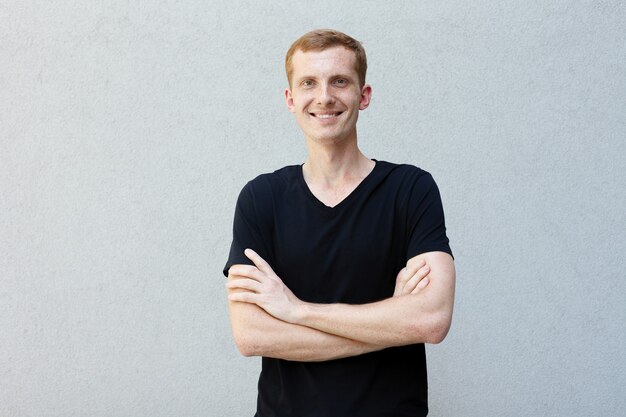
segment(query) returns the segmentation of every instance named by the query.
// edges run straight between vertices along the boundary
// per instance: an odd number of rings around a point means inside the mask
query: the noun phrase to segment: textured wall
[[[432,172],[441,189],[458,270],[457,302],[452,332],[443,344],[428,347],[432,416],[614,416],[626,414],[625,313],[626,147],[626,7],[622,1],[498,1],[382,2],[378,1],[258,2],[4,1],[0,6],[0,416],[252,416],[259,360],[239,357],[231,340],[221,269],[227,253],[235,198],[243,184],[254,175],[304,160],[304,141],[282,101],[282,56],[293,39],[314,27],[335,27],[363,41],[369,54],[373,104],[360,117],[360,142],[368,157],[415,164]]]

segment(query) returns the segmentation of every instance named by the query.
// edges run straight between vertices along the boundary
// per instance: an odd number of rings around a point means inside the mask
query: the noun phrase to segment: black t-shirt
[[[269,174],[260,175],[245,186],[239,196],[235,212],[233,240],[224,273],[234,264],[253,264],[242,252],[247,248],[253,249],[270,264],[276,273],[298,298],[308,302],[362,304],[392,297],[397,274],[413,256],[430,251],[451,252],[445,230],[444,216],[438,188],[429,173],[413,166],[377,161],[373,171],[342,201],[332,208],[325,205],[314,196],[305,182],[300,165],[288,166]],[[358,356],[322,362],[298,362],[263,357],[259,383],[257,417],[369,417],[425,416],[427,412],[427,383],[424,344],[390,348]]]

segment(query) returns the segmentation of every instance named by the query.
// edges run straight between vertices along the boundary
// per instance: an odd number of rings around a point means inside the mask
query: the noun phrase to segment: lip
[[[334,112],[324,111],[322,112],[310,112],[309,114],[313,117],[322,120],[333,120],[337,118],[343,114],[343,111],[336,111]]]

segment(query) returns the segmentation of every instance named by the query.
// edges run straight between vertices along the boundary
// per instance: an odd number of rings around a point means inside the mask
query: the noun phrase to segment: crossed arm
[[[245,253],[255,265],[234,265],[230,268],[227,286],[232,328],[236,343],[241,353],[247,356],[263,356],[302,361],[321,361],[357,355],[394,346],[416,343],[439,343],[446,335],[451,322],[454,294],[455,272],[451,256],[442,252],[430,252],[411,258],[397,276],[394,296],[383,301],[361,305],[305,303],[297,298],[259,255],[248,248]]]

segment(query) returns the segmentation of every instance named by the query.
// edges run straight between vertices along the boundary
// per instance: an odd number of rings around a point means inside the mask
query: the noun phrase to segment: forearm
[[[410,294],[391,298],[374,303],[361,305],[333,304],[319,304],[303,303],[297,311],[293,323],[305,326],[336,335],[387,347],[417,343],[439,343],[446,335],[451,324],[455,282],[455,271],[452,259],[447,253],[433,252],[413,258],[409,263],[416,262],[423,258],[432,266],[428,285],[416,294]]]
[[[447,332],[449,321],[438,309],[431,308],[424,290],[421,294],[390,298],[379,302],[361,305],[335,304],[304,304],[301,315],[297,320],[297,324],[343,337],[349,337],[359,341],[388,347],[419,343],[437,343],[441,341]]]
[[[400,290],[400,296],[369,304],[359,305],[335,304],[313,304],[304,302],[297,298],[274,272],[269,265],[253,251],[247,250],[246,254],[256,265],[235,265],[230,268],[228,287],[231,311],[248,304],[257,306],[279,321],[322,332],[325,336],[332,335],[361,342],[371,349],[375,346],[386,347],[420,343],[439,343],[447,334],[451,320],[454,295],[455,277],[454,265],[450,255],[442,252],[431,252],[422,254],[409,260],[406,267],[399,274],[399,279],[404,275],[410,277],[418,264],[426,262],[431,268],[425,288],[416,287],[417,293],[411,291],[408,295]],[[248,327],[254,331],[264,328],[260,323],[253,323]],[[254,338],[263,340],[263,334],[255,334]],[[294,343],[293,337],[288,336],[286,341]],[[234,324],[243,320],[232,319]]]
[[[382,349],[383,347],[354,340],[350,338],[330,334],[311,328],[281,321],[273,317],[256,305],[247,303],[229,302],[233,334],[238,348],[244,356],[262,356],[297,361],[323,361],[354,356]]]

